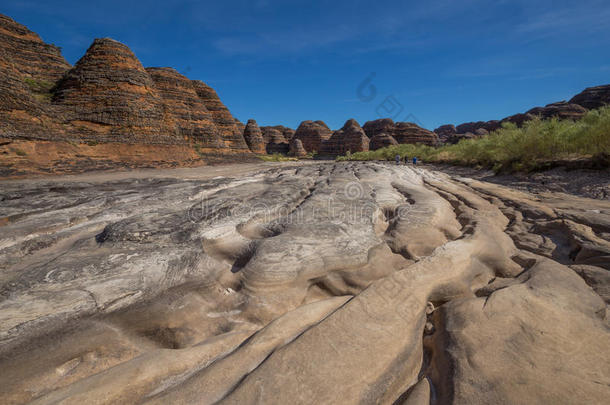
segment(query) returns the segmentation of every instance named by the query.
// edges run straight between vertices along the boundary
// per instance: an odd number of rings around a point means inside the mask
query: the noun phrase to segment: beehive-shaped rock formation
[[[68,121],[83,131],[94,131],[102,140],[113,141],[145,141],[149,143],[156,143],[167,141],[167,137],[171,135],[179,140],[178,136],[167,123],[164,114],[163,101],[156,90],[151,77],[128,47],[112,39],[104,38],[95,40],[86,53],[59,83],[54,100],[69,110]]]
[[[261,130],[255,120],[251,119],[247,121],[244,131],[244,137],[247,144],[250,149],[253,153],[262,154],[266,154],[265,143],[262,134]]]
[[[308,121],[310,120],[301,122],[301,123],[295,132],[294,137],[301,140],[302,143],[307,152],[311,152],[320,151],[322,143],[330,138],[332,134],[332,132],[326,124],[322,121]]]
[[[340,130],[335,131],[329,139],[322,143],[321,154],[328,155],[343,155],[349,152],[369,151],[369,139],[358,123],[353,119],[349,119]]]
[[[211,115],[197,94],[191,80],[180,74],[172,68],[147,68],[146,70],[152,78],[156,88],[163,101],[164,110],[167,120],[166,124],[172,131],[186,139],[190,138],[199,145],[209,148],[220,148],[225,146],[220,137]]]
[[[398,142],[390,135],[384,132],[374,135],[370,140],[369,149],[371,150],[375,150],[386,147],[398,145]]]

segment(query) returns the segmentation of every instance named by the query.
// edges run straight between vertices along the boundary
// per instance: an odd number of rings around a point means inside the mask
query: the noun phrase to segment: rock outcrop
[[[220,137],[216,126],[213,121],[211,113],[207,109],[197,94],[191,80],[180,74],[172,68],[145,68],[153,79],[155,87],[162,99],[165,125],[173,132],[184,139],[192,140],[202,147],[209,148],[224,148],[225,146]]]
[[[0,114],[2,114],[2,119],[0,125],[5,128],[15,124],[10,119],[18,119],[21,115],[25,120],[36,121],[35,116],[41,114],[42,109],[32,95],[22,77],[19,71],[15,68],[15,64],[7,53],[0,49]]]
[[[216,125],[219,131],[219,135],[223,140],[227,148],[240,152],[249,151],[248,146],[243,137],[243,131],[238,125],[235,119],[231,114],[228,108],[222,103],[215,90],[203,82],[198,80],[192,81],[196,92],[212,116],[213,121]]]
[[[288,142],[294,137],[295,131],[294,129],[281,125],[277,125],[275,126],[265,126],[261,127],[261,131],[263,132],[263,136],[266,140],[270,140],[271,136],[266,134],[269,129],[277,130],[278,131],[283,135],[284,139]]]
[[[438,136],[433,132],[420,127],[416,124],[408,122],[394,122],[392,119],[386,118],[369,121],[362,127],[368,137],[372,139],[372,138],[381,133],[385,133],[391,136],[400,144],[406,143],[413,144],[420,143],[428,145],[435,145],[438,141]]]
[[[395,129],[395,125],[394,121],[390,118],[384,118],[382,119],[378,119],[366,122],[362,127],[367,136],[372,139],[376,135],[381,133],[385,133],[391,135],[393,134]]]
[[[320,151],[322,143],[330,138],[332,132],[326,124],[322,121],[308,121],[310,120],[301,122],[301,123],[295,132],[294,137],[301,140],[302,143],[307,152],[315,152]]]
[[[11,56],[13,66],[23,79],[33,86],[40,86],[45,87],[49,90],[71,67],[61,54],[60,49],[56,46],[43,42],[37,34],[31,31],[26,27],[16,22],[7,16],[0,14],[0,52],[3,52]]]
[[[545,119],[553,118],[577,120],[583,117],[586,113],[587,109],[575,103],[569,103],[564,101],[549,104],[544,107],[535,107],[526,112],[526,114],[530,114]]]
[[[289,144],[284,137],[283,133],[278,129],[270,127],[266,127],[263,137],[266,143],[266,150],[268,154],[278,153],[283,154],[287,154],[289,151]]]
[[[353,119],[349,119],[341,129],[334,132],[329,139],[323,142],[320,149],[320,154],[325,155],[345,155],[348,151],[352,153],[354,152],[369,151],[369,139],[358,123]]]
[[[610,85],[592,87],[573,97],[569,102],[563,101],[552,103],[542,107],[535,107],[524,113],[519,113],[506,117],[501,120],[480,121],[463,123],[455,127],[455,133],[452,125],[443,125],[435,130],[442,142],[451,143],[456,143],[462,139],[469,139],[489,133],[501,128],[503,123],[512,123],[520,127],[526,122],[536,118],[547,119],[553,118],[577,120],[583,117],[586,113],[588,109],[598,108],[606,104],[610,103]]]
[[[91,168],[131,167],[135,164],[152,165],[164,165],[158,158],[172,156],[171,148],[177,158],[166,162],[170,165],[222,160],[224,155],[251,156],[243,135],[244,125],[234,118],[212,88],[199,81],[192,81],[170,68],[144,68],[132,51],[125,45],[108,38],[96,39],[76,65],[72,68],[61,55],[59,48],[45,43],[34,33],[6,16],[0,15],[0,139],[15,143],[12,148],[20,151],[19,159],[7,158],[0,161],[0,173],[21,173],[29,165],[37,170],[55,172],[58,167],[67,170],[72,163],[75,171]],[[129,145],[122,149],[111,146],[97,148],[97,152],[84,147],[106,143],[117,143]],[[52,156],[61,158],[61,163],[56,159],[45,159],[38,151],[53,151]],[[168,149],[163,153],[151,145],[167,145]],[[116,150],[138,153],[132,159]],[[44,141],[59,144],[46,144],[37,149],[35,143]],[[106,151],[112,155],[102,156],[98,152]],[[36,152],[26,154],[25,149]],[[146,157],[147,152],[156,155]]]
[[[398,142],[390,135],[384,132],[375,135],[370,139],[369,150],[375,150],[386,147],[398,145]]]
[[[418,126],[417,124],[408,122],[396,122],[394,131],[392,135],[399,144],[415,144],[419,143],[427,145],[434,145],[438,143],[438,136],[433,132]]]
[[[599,108],[605,105],[610,105],[610,84],[606,85],[591,87],[587,88],[583,91],[572,98],[569,102],[571,104],[577,104],[587,109],[594,109]]]
[[[156,90],[155,85],[151,77],[128,47],[112,39],[104,38],[95,40],[84,55],[59,83],[53,101],[64,106],[67,113],[66,123],[73,125],[81,132],[93,132],[102,141],[116,141],[160,143],[171,141],[178,142],[183,141],[168,124],[169,113],[165,115],[163,101]]]
[[[304,148],[300,139],[299,139],[294,138],[290,140],[289,145],[289,156],[300,157],[298,158],[307,156],[307,152]]]
[[[610,202],[551,192],[535,193],[421,167],[388,165],[374,162],[328,162],[274,167],[258,166],[172,171],[153,177],[146,173],[3,182],[0,193],[0,397],[3,404],[401,404],[605,404],[610,396],[610,337],[607,314],[610,260]]]
[[[266,154],[265,143],[262,134],[261,130],[255,120],[249,119],[247,123],[244,130],[244,138],[248,146],[253,153],[262,154]]]
[[[434,130],[434,131],[437,135],[439,137],[439,141],[444,143],[445,142],[451,137],[458,133],[455,126],[451,124],[447,124],[439,127]]]

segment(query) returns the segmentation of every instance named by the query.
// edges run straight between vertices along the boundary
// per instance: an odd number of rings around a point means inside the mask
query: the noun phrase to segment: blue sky
[[[253,117],[262,125],[282,124],[295,128],[303,119],[323,120],[336,129],[350,118],[355,118],[362,124],[381,115],[417,122],[430,129],[446,123],[496,119],[540,105],[569,98],[586,87],[610,83],[610,2],[606,0],[424,1],[292,1],[257,0],[247,1],[106,1],[102,2],[66,1],[2,0],[0,11],[40,34],[44,40],[62,47],[64,56],[71,63],[76,63],[95,37],[110,37],[129,45],[145,66],[171,66],[191,78],[203,80],[214,87],[235,116],[243,121]]]

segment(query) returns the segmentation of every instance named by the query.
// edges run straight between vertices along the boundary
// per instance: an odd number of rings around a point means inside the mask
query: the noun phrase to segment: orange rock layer
[[[138,165],[145,162],[161,162],[161,156],[170,164],[218,160],[222,155],[253,157],[243,137],[243,126],[220,100],[215,90],[202,82],[189,79],[170,68],[145,68],[129,48],[123,44],[108,38],[96,39],[81,59],[72,67],[62,58],[59,48],[45,43],[34,33],[6,16],[0,15],[0,140],[32,151],[12,160],[8,152],[0,155],[0,170],[7,176],[25,171],[29,160],[33,172],[68,172],[68,167],[60,169],[45,165],[59,164],[57,159],[39,159],[32,142],[40,142],[40,150],[66,147],[67,154],[73,157],[61,163],[72,162],[75,171],[100,165],[90,163],[87,156],[90,145],[97,145],[95,155],[105,151],[113,154],[106,156],[109,165]],[[157,156],[130,156],[126,152],[149,151]],[[117,143],[137,146],[99,146],[108,143]],[[160,150],[178,152],[184,156],[174,156]],[[172,145],[160,149],[152,145]],[[74,148],[81,148],[83,153],[75,152]],[[78,156],[84,156],[81,163]]]

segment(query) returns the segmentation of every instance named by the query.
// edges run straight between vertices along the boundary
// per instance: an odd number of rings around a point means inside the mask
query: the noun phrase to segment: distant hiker
[[[399,165],[400,163],[400,159],[401,161],[400,155],[396,155],[395,158],[396,164]]]
[[[406,166],[408,164],[408,160],[409,160],[407,155],[404,156],[404,162]]]
[[[413,165],[415,165],[417,164],[417,157],[413,157],[413,161],[412,159]]]

